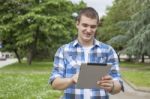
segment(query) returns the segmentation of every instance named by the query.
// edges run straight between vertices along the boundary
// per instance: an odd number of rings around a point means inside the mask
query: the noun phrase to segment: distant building
[[[6,60],[8,58],[14,58],[15,55],[13,53],[7,52],[2,52],[0,51],[0,60]],[[1,40],[0,42],[0,49],[3,47]]]
[[[11,58],[14,58],[15,55],[13,53],[7,52],[0,52],[0,57],[1,61],[3,59]]]

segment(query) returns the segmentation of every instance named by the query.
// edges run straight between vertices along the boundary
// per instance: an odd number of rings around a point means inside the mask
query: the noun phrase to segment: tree
[[[113,46],[117,52],[118,53],[118,57],[120,57],[120,54],[122,50],[126,47],[125,44],[126,46],[126,42],[128,38],[128,37],[124,35],[126,33],[127,29],[126,27],[122,28],[122,21],[125,21],[130,20],[130,17],[133,13],[134,12],[130,9],[131,5],[131,1],[129,0],[116,0],[114,1],[112,6],[107,8],[107,12],[106,16],[103,16],[102,18],[103,22],[102,20],[102,25],[98,30],[99,33],[98,38],[99,39],[104,42],[106,42]]]
[[[129,10],[130,2],[132,1],[128,0],[114,0],[113,4],[112,6],[107,8],[107,11],[106,16],[104,16],[102,17],[104,21],[101,23],[103,24],[98,30],[99,34],[98,37],[100,40],[105,42],[109,40],[113,37],[117,35],[120,35],[125,34],[126,30],[121,29],[118,25],[118,22],[126,20],[129,20],[130,19],[130,15],[132,15],[132,13],[130,9]]]
[[[150,56],[149,54],[150,52],[149,50],[150,46],[149,41],[150,43],[150,29],[149,31],[150,16],[149,11],[150,13],[150,0],[144,0],[146,1],[140,0],[135,0],[129,1],[124,2],[124,0],[116,0],[114,4],[116,4],[117,5],[113,5],[113,7],[108,10],[112,12],[108,12],[108,16],[106,16],[104,23],[104,29],[105,31],[105,27],[108,31],[110,30],[114,30],[117,28],[113,27],[116,26],[118,28],[115,35],[109,37],[113,37],[108,42],[114,46],[119,52],[119,50],[123,50],[122,52],[127,54],[129,55],[133,55],[138,57],[141,56],[142,58],[142,62],[144,62],[144,55],[146,55]],[[116,13],[118,12],[119,13],[118,9],[124,13],[125,12],[127,12],[127,14],[122,16],[122,14],[117,17],[118,13],[117,15]],[[128,5],[125,10],[121,9],[125,7],[124,5]],[[108,19],[112,19],[112,17],[114,18],[113,21],[111,20],[106,20]],[[111,27],[112,22],[115,25]],[[108,22],[106,21],[110,21],[110,23],[109,24],[106,24]],[[112,8],[117,9],[117,12]],[[119,7],[120,4],[122,4],[122,6]],[[113,22],[115,20],[119,20],[115,22]],[[112,29],[109,28],[109,26],[112,28]],[[108,30],[107,27],[107,26],[108,25]],[[109,14],[112,13],[114,14]],[[122,18],[119,17],[121,16]],[[115,15],[116,17],[114,17]],[[121,44],[122,42],[122,46]]]
[[[0,13],[1,11],[0,18],[1,18],[0,21],[0,41],[1,41],[3,46],[2,51],[7,51],[14,52],[16,54],[16,58],[17,57],[19,62],[21,63],[21,61],[19,53],[20,49],[16,44],[16,39],[14,35],[14,34],[16,31],[16,29],[15,29],[13,21],[12,21],[14,17],[16,17],[19,13],[17,12],[21,12],[22,8],[22,7],[19,8],[17,3],[15,2],[17,1],[11,0],[1,0],[0,3]]]
[[[40,51],[48,51],[52,56],[54,55],[54,51],[56,51],[56,48],[62,44],[67,42],[73,38],[71,37],[75,35],[74,20],[72,17],[72,13],[77,11],[77,10],[82,8],[86,6],[85,3],[81,2],[80,3],[79,5],[75,4],[72,4],[72,2],[67,0],[22,0],[24,1],[18,0],[5,0],[1,1],[1,13],[2,11],[1,17],[5,18],[0,22],[0,26],[2,35],[7,35],[5,39],[3,37],[2,42],[9,40],[4,44],[4,48],[9,44],[10,44],[9,38],[12,38],[14,47],[25,52],[27,55],[28,64],[31,64],[33,58],[37,56],[36,53]],[[11,45],[10,48],[12,48]]]
[[[137,4],[133,7],[140,8],[141,8],[140,10],[135,13],[132,17],[131,27],[128,30],[126,34],[127,36],[132,34],[132,36],[128,43],[127,42],[127,46],[125,50],[126,50],[131,53],[137,56],[141,56],[142,58],[142,62],[144,62],[144,55],[146,55],[150,56],[150,50],[149,52],[150,47],[150,43],[149,45],[150,39],[150,13],[149,15],[150,9],[150,0],[147,0],[143,2],[144,1],[139,0],[135,3]]]

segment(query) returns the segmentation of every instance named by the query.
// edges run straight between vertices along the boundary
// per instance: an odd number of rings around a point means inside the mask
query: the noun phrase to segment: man
[[[116,53],[112,47],[99,41],[95,39],[96,32],[99,22],[99,17],[97,13],[94,8],[88,7],[81,10],[77,18],[76,27],[78,30],[78,35],[77,39],[69,43],[64,45],[58,49],[55,55],[54,64],[54,66],[49,82],[52,86],[54,89],[63,90],[64,90],[64,94],[63,99],[109,99],[108,93],[113,94],[119,93],[122,88],[122,82],[120,78],[118,62],[118,58]],[[99,85],[99,89],[77,89],[76,86],[77,81],[78,77],[78,74],[81,63],[88,63],[99,63],[112,64],[112,66],[109,75],[107,75],[101,78],[97,83]]]

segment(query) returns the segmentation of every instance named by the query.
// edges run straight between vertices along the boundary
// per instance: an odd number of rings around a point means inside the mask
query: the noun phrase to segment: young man
[[[77,18],[76,27],[78,30],[78,35],[77,39],[69,43],[64,45],[58,49],[55,55],[54,64],[54,66],[49,82],[52,86],[54,89],[63,90],[64,90],[64,94],[63,99],[109,99],[108,93],[113,94],[119,93],[122,88],[122,83],[121,79],[120,79],[118,58],[116,53],[112,47],[99,41],[95,39],[96,32],[99,22],[99,17],[97,13],[93,8],[89,7],[88,7],[81,10]],[[112,66],[109,75],[107,75],[101,78],[97,83],[99,85],[99,89],[77,89],[76,86],[77,81],[78,77],[79,68],[82,62],[83,63],[99,63],[112,64]]]

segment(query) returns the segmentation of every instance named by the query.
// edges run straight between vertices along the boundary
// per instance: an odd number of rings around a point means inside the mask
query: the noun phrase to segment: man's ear
[[[79,22],[80,21],[76,21],[76,28],[78,28]]]

